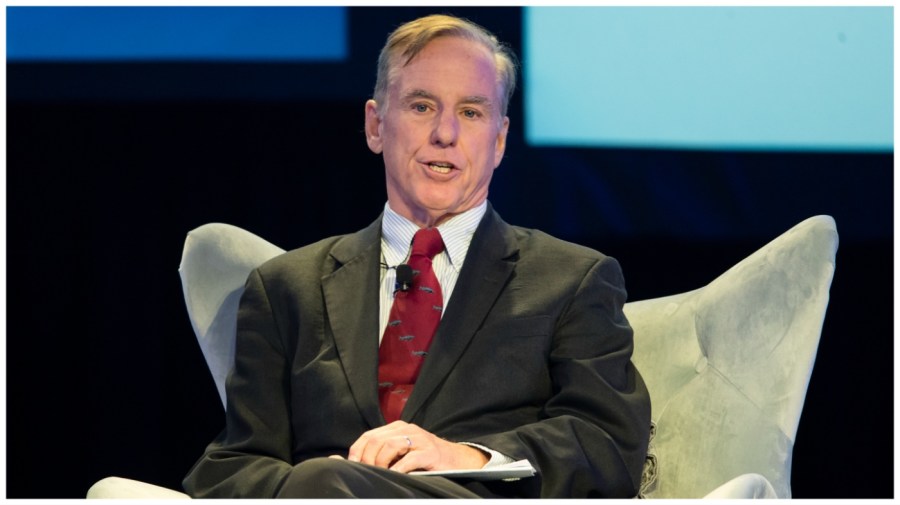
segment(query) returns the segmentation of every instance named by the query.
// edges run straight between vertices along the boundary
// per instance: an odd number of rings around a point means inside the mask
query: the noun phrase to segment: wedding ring
[[[404,436],[405,439],[408,445],[408,449],[411,449],[412,447],[412,443],[411,439],[407,436]]]

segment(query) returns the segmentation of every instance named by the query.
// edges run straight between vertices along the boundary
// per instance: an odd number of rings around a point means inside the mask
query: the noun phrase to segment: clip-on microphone
[[[407,264],[403,263],[398,265],[396,268],[396,280],[395,289],[405,292],[411,288],[413,280],[413,269]]]

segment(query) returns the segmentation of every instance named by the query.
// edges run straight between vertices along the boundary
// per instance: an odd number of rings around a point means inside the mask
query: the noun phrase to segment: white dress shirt
[[[487,205],[486,201],[480,205],[453,217],[437,226],[445,245],[444,251],[434,257],[432,265],[436,277],[440,284],[443,296],[443,307],[447,306],[456,283],[475,231],[486,211]],[[387,324],[395,292],[396,266],[409,260],[412,239],[419,226],[395,212],[386,203],[382,223],[382,259],[380,301],[380,339]]]

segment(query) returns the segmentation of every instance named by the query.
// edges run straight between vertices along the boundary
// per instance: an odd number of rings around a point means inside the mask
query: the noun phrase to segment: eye
[[[474,109],[464,109],[463,112],[464,117],[468,118],[469,119],[475,119],[481,116],[480,112]]]
[[[423,103],[418,103],[413,105],[413,108],[416,112],[423,113],[427,112],[429,109],[428,105],[427,105]]]

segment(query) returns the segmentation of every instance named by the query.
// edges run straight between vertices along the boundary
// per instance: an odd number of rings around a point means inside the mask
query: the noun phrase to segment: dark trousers
[[[414,476],[400,473],[369,465],[331,458],[314,458],[296,465],[278,493],[278,498],[478,498],[492,495],[479,482],[465,481],[468,486],[443,477],[429,476]]]

